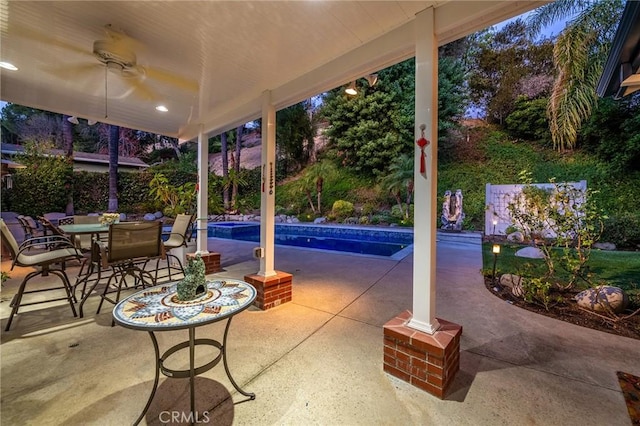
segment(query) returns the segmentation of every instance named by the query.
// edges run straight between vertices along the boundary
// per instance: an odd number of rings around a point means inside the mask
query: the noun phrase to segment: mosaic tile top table
[[[222,360],[226,374],[235,389],[249,400],[255,399],[255,394],[243,391],[234,380],[229,370],[226,353],[226,344],[231,318],[251,306],[256,296],[256,291],[253,286],[241,280],[229,279],[207,281],[206,293],[192,301],[180,301],[177,297],[176,283],[148,288],[135,293],[119,302],[113,310],[113,317],[116,323],[124,327],[148,332],[154,346],[156,361],[156,371],[154,385],[144,410],[134,424],[138,425],[146,413],[157,390],[160,371],[169,378],[190,378],[190,390],[192,418],[198,418],[195,410],[194,377],[213,368]],[[189,329],[189,339],[166,350],[161,356],[155,332],[177,330]],[[227,320],[222,342],[211,339],[195,338],[196,327],[220,321]],[[163,365],[172,354],[189,347],[189,370],[172,370]],[[219,350],[219,354],[211,361],[201,366],[195,367],[195,348],[198,344],[212,346]]]

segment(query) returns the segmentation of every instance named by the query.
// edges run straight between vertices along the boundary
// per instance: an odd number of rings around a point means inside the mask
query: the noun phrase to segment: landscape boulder
[[[499,282],[502,287],[506,287],[510,289],[512,294],[517,297],[522,297],[524,293],[523,286],[522,288],[523,279],[522,277],[514,274],[503,274],[500,278]]]
[[[597,312],[607,312],[612,311],[615,313],[620,313],[624,311],[628,305],[629,302],[628,297],[621,288],[610,286],[600,286],[585,290],[577,294],[574,298],[580,307]]]
[[[514,232],[507,235],[507,241],[511,242],[515,242],[520,243],[524,242],[524,235],[520,232]]]
[[[143,219],[146,221],[155,221],[156,219],[156,218],[155,214],[151,213],[148,213],[144,215]]]
[[[318,217],[320,218],[316,218],[313,223],[316,224],[321,224],[326,222],[327,221],[326,217]]]
[[[163,217],[163,213],[159,211],[158,211],[154,213],[155,219],[161,219]]]
[[[616,246],[614,243],[602,242],[598,242],[593,244],[593,248],[608,251],[614,251],[616,250]]]
[[[519,257],[528,258],[536,258],[541,259],[545,258],[545,254],[539,248],[530,246],[521,249],[516,252],[515,256]]]

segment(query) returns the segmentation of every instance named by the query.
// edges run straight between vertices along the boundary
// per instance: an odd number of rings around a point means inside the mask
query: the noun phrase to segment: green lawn
[[[592,250],[588,265],[592,273],[592,283],[596,285],[604,280],[609,285],[623,288],[632,299],[640,300],[640,252]],[[527,259],[514,256],[515,252],[525,246],[510,244],[503,244],[496,263],[496,274],[511,273],[517,274],[530,267],[528,275],[542,276],[546,271],[546,267],[542,259]],[[492,274],[494,258],[491,243],[483,243],[483,267],[486,274]],[[586,284],[582,281],[577,284],[581,288],[585,288]]]

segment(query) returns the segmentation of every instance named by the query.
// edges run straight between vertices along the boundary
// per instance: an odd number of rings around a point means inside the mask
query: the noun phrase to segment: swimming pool
[[[275,244],[360,254],[390,257],[395,258],[405,256],[413,242],[413,233],[411,229],[385,229],[366,227],[317,225],[305,224],[275,224]],[[260,241],[260,224],[244,222],[216,222],[208,224],[208,237],[213,237],[256,242]]]

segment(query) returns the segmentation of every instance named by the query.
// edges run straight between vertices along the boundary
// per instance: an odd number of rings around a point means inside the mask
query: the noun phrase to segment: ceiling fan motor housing
[[[117,71],[131,70],[136,68],[136,56],[134,52],[129,49],[110,40],[96,40],[93,45],[93,53],[101,63],[105,64],[110,69]]]

